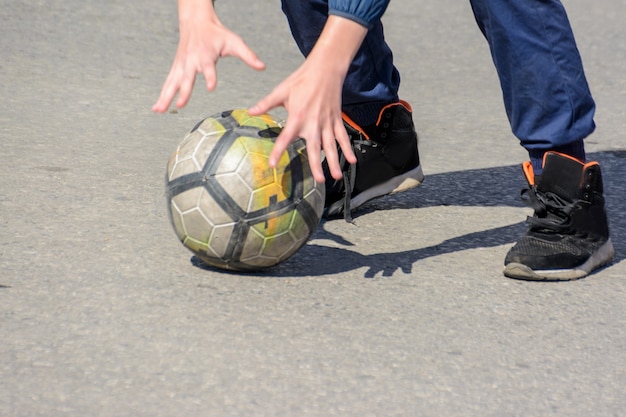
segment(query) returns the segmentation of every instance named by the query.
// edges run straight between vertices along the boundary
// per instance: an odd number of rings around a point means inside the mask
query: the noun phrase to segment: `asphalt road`
[[[356,226],[339,220],[322,223],[310,242],[288,261],[265,273],[240,275],[202,268],[177,240],[167,218],[163,182],[166,162],[185,132],[210,113],[253,104],[302,62],[277,1],[216,2],[224,23],[239,32],[269,66],[258,74],[231,58],[220,61],[218,91],[207,93],[200,82],[187,109],[158,116],[150,111],[169,68],[178,41],[175,1],[20,1],[0,0],[0,357],[0,416],[61,416],[626,416],[626,144],[626,80],[623,69],[626,64],[626,3],[620,0],[566,0],[597,106],[597,132],[586,141],[590,157],[601,162],[616,258],[613,264],[583,280],[564,283],[533,283],[505,279],[500,272],[507,249],[525,229],[523,221],[530,212],[517,198],[524,183],[519,164],[527,157],[509,131],[488,49],[474,23],[468,3],[450,0],[394,0],[385,17],[387,36],[403,76],[401,96],[413,104],[426,182],[420,188],[371,203],[355,214]]]

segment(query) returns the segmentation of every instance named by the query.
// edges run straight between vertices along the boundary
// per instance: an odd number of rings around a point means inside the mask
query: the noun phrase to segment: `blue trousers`
[[[595,104],[588,87],[580,56],[565,9],[559,0],[469,0],[479,27],[488,42],[501,85],[506,113],[513,133],[531,154],[552,149],[566,149],[578,143],[582,153],[582,140],[595,129],[594,119]],[[369,31],[350,68],[344,83],[342,102],[345,111],[358,123],[364,125],[373,124],[382,105],[397,101],[400,76],[393,63],[393,55],[384,38],[382,23],[378,21]],[[282,0],[282,7],[297,45],[305,56],[311,51],[326,21],[328,14],[328,0]]]

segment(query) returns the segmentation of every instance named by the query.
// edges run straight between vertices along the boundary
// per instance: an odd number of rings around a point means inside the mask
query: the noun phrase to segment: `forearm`
[[[361,45],[367,33],[368,29],[364,26],[352,20],[338,16],[330,15],[321,34],[316,43],[307,60],[314,61],[320,64],[324,68],[319,68],[330,77],[335,77],[339,76],[343,80],[353,59]]]

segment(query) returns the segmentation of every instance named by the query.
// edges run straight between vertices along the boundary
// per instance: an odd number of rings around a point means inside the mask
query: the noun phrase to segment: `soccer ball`
[[[276,138],[282,129],[282,124],[270,115],[252,116],[244,109],[235,109],[210,116],[198,123],[183,139],[167,163],[166,184],[167,207],[171,223],[180,241],[206,264],[224,269],[250,271],[271,267],[293,255],[309,238],[318,225],[322,214],[325,196],[324,184],[315,182],[309,167],[304,140],[299,139],[292,143],[280,159],[275,170],[269,167],[268,159]]]

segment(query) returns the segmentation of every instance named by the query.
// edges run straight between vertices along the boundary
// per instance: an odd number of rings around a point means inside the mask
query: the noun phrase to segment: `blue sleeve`
[[[369,28],[383,15],[388,5],[390,0],[329,0],[329,15],[335,15],[347,18]]]

